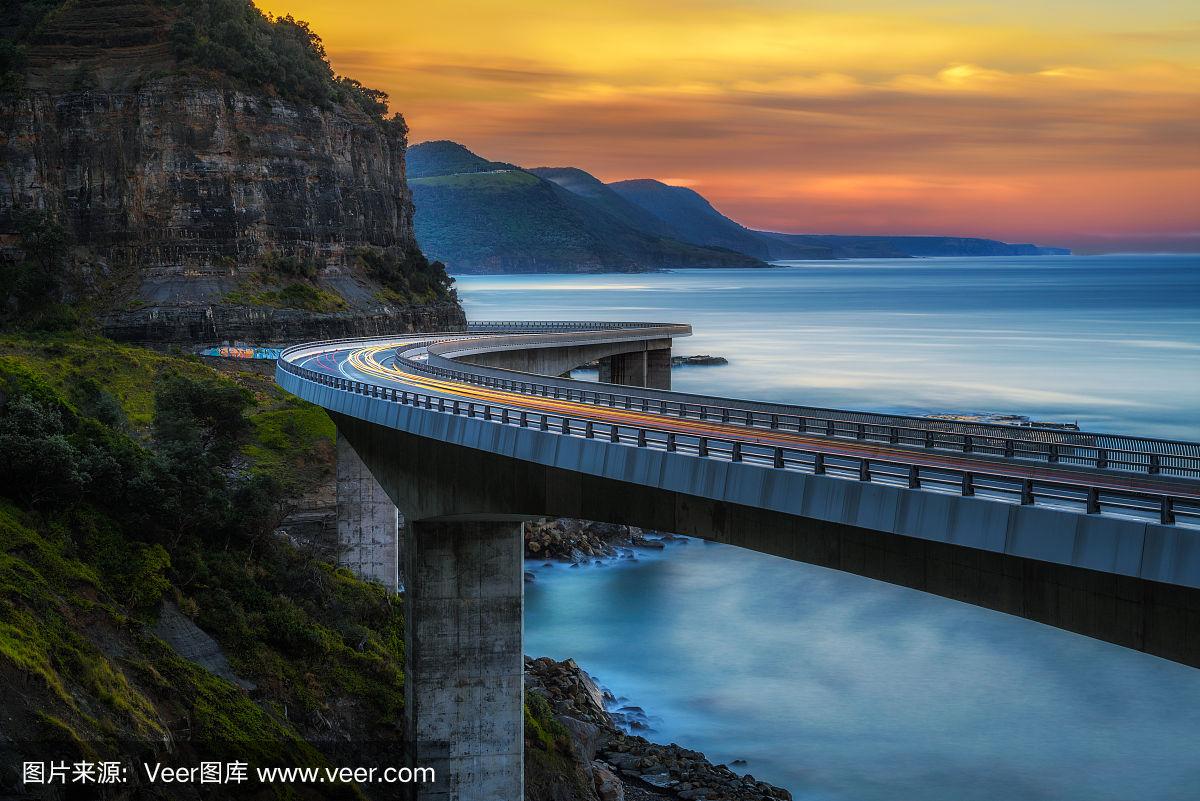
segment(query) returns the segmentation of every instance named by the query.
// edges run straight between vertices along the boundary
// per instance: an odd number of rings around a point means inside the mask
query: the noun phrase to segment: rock
[[[532,583],[535,579],[535,574],[530,571],[525,571],[523,574],[523,578],[525,583]]]
[[[633,801],[663,798],[735,801],[791,800],[788,791],[756,780],[750,775],[740,777],[727,766],[710,764],[701,753],[675,744],[661,745],[622,730],[617,723],[640,727],[645,725],[645,709],[622,698],[615,698],[611,692],[600,690],[594,681],[572,659],[559,662],[543,657],[525,660],[527,689],[544,694],[579,746],[578,759],[591,755],[591,761],[580,767],[591,771],[598,795],[603,778],[598,779],[596,765],[602,765],[615,778],[626,777],[625,797]],[[604,707],[605,702],[622,705],[609,714]],[[595,751],[591,752],[593,727]]]
[[[570,733],[573,746],[577,760],[586,765],[590,765],[596,755],[599,746],[600,728],[596,723],[585,721],[566,715],[562,715],[557,718]]]
[[[641,780],[656,787],[663,788],[667,788],[679,783],[671,777],[668,771],[660,773],[644,774],[639,777]]]
[[[693,356],[673,356],[671,360],[672,367],[687,366],[713,366],[726,365],[729,363],[727,359],[723,357],[707,355],[695,355]]]
[[[182,657],[247,690],[255,690],[255,685],[235,674],[218,643],[181,612],[172,601],[163,601],[159,618],[152,629],[153,633],[173,647]]]
[[[594,761],[592,774],[597,795],[600,801],[625,801],[625,789],[623,784],[618,778],[604,763]]]
[[[48,18],[28,49],[26,91],[7,93],[0,101],[5,128],[0,189],[0,241],[10,238],[17,208],[51,208],[93,271],[121,284],[95,299],[101,332],[115,339],[163,342],[282,342],[462,327],[466,317],[452,298],[415,306],[378,297],[382,287],[356,257],[360,247],[400,253],[416,252],[411,194],[404,176],[408,129],[402,119],[382,120],[350,101],[321,104],[286,99],[275,91],[176,64],[169,45],[172,17],[150,0],[127,0],[122,3],[84,3]],[[254,297],[259,290],[279,290],[290,278],[264,286],[262,263],[283,256],[311,268],[310,289],[341,300],[321,308],[279,307]],[[82,84],[67,76],[90,75]]]

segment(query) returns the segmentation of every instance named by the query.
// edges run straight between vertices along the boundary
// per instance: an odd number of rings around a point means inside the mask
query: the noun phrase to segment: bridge
[[[1200,444],[1097,433],[959,422],[692,395],[669,391],[671,343],[691,330],[676,324],[572,322],[552,323],[471,323],[466,331],[311,343],[286,349],[277,364],[277,380],[285,389],[326,409],[337,425],[339,521],[343,563],[363,577],[406,590],[406,740],[409,764],[435,767],[440,782],[419,791],[420,798],[506,801],[522,798],[522,521],[550,516],[592,519],[690,535],[873,578],[1023,617],[1200,668]],[[570,369],[599,360],[602,383],[571,380]]]

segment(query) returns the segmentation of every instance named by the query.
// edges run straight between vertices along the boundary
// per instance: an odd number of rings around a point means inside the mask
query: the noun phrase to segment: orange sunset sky
[[[599,0],[439,0],[417,3],[388,0],[260,0],[263,11],[306,19],[323,38],[334,69],[391,94],[391,107],[409,121],[412,141],[453,138],[486,157],[530,166],[579,166],[607,181],[645,176],[694,187],[725,213],[752,227],[794,232],[976,235],[1096,251],[1200,250],[1200,7],[1182,0],[1023,0],[896,3],[883,0]]]

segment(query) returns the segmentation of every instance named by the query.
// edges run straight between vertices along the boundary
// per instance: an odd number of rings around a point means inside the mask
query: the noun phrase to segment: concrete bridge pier
[[[654,349],[646,351],[646,381],[645,385],[647,388],[670,391],[671,387],[671,364],[672,352],[671,347]]]
[[[339,551],[338,564],[349,568],[358,578],[383,584],[390,592],[397,592],[402,581],[399,570],[401,558],[399,529],[403,523],[397,508],[367,467],[355,449],[339,430],[336,445],[336,479],[337,531]]]
[[[670,390],[671,348],[656,348],[616,354],[599,359],[599,382],[638,387],[647,387],[657,389]]]
[[[636,352],[612,355],[599,360],[599,381],[603,383],[610,383],[638,387],[646,387],[647,363],[647,351]]]
[[[405,574],[409,579],[405,595],[406,738],[410,766],[434,768],[437,782],[418,786],[415,796],[418,801],[518,801],[523,798],[523,536],[520,522],[436,520],[414,522],[405,530]]]

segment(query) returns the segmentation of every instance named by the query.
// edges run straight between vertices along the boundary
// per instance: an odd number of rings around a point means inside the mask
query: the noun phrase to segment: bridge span
[[[449,780],[421,791],[421,798],[514,799],[522,797],[521,521],[548,516],[585,518],[692,535],[882,580],[1019,616],[1200,667],[1200,444],[1106,434],[968,423],[671,393],[670,347],[691,328],[672,324],[572,322],[568,323],[475,323],[467,331],[322,342],[288,348],[277,363],[277,381],[291,392],[328,409],[339,430],[339,527],[344,563],[365,577],[405,589],[408,760],[435,768]],[[598,358],[605,383],[575,382],[562,374]]]

